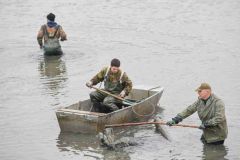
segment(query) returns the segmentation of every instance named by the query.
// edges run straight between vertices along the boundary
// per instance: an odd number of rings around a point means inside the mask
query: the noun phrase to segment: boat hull
[[[138,122],[147,121],[152,118],[158,113],[159,109],[159,101],[161,97],[163,92],[163,88],[159,88],[154,90],[138,89],[133,89],[133,90],[128,98],[129,98],[141,101],[125,108],[106,114],[102,113],[90,112],[91,106],[92,105],[90,100],[81,101],[68,107],[63,108],[56,110],[56,114],[61,131],[62,132],[86,133],[97,133],[103,130],[105,125],[110,124],[115,124],[133,122]]]

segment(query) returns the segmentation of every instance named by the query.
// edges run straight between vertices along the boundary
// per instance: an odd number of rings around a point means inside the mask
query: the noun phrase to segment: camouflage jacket
[[[109,88],[109,84],[107,87],[105,84],[107,83],[113,84],[112,83],[120,82],[122,86],[122,90],[124,90],[127,96],[129,94],[132,89],[132,82],[124,71],[124,73],[121,72],[123,72],[120,68],[119,71],[116,73],[112,73],[110,68],[108,67],[104,67],[99,73],[94,76],[91,80],[93,83],[94,86],[100,82],[104,81],[105,90],[109,91],[113,93],[115,92],[111,89],[113,88]],[[120,91],[116,91],[117,94]],[[107,73],[108,71],[108,75]],[[121,76],[122,74],[122,78]]]
[[[208,143],[219,141],[223,140],[227,138],[228,131],[226,118],[225,113],[225,106],[223,102],[223,101],[213,94],[212,94],[205,104],[203,100],[199,99],[194,103],[186,108],[183,112],[179,113],[178,116],[179,116],[183,119],[191,115],[197,111],[199,117],[203,124],[207,126],[203,131],[203,135],[207,142]]]
[[[48,35],[49,33],[50,36],[55,34],[55,38],[59,39],[60,37],[62,41],[63,40],[67,40],[67,36],[63,29],[60,25],[56,25],[58,26],[58,30],[55,28],[57,27],[51,27],[53,28],[48,27],[45,23],[45,25],[42,25],[38,33],[37,38],[38,43],[41,47],[43,44],[43,40],[45,43],[48,39],[49,38]],[[48,34],[46,32],[47,30]],[[55,31],[57,30],[57,32]],[[56,32],[56,35],[55,33]]]

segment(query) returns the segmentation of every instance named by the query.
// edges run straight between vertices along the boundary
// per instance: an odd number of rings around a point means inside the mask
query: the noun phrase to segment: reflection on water
[[[47,93],[50,93],[50,95],[57,95],[61,92],[59,90],[63,88],[68,78],[67,79],[67,74],[65,62],[63,59],[64,58],[60,55],[61,56],[45,56],[40,60],[39,67],[39,72],[41,77],[42,83],[48,89]]]
[[[57,147],[58,147],[60,151],[75,150],[84,150],[90,148],[96,149],[99,148],[99,143],[96,136],[94,135],[84,134],[66,133],[60,133],[57,140]]]
[[[227,148],[223,145],[208,145],[204,144],[203,147],[203,159],[206,160],[228,160],[224,157],[226,156],[228,152],[228,148]]]
[[[88,159],[95,159],[100,160],[104,159],[113,160],[117,159],[122,160],[126,160],[130,159],[129,154],[123,150],[125,149],[117,150],[107,150],[105,147],[101,146],[96,136],[96,135],[68,133],[60,133],[57,139],[57,143],[56,145],[58,148],[60,152],[71,152],[80,156],[79,158]]]
[[[93,135],[76,134],[70,133],[60,133],[57,140],[57,146],[60,152],[71,152],[80,156],[79,158],[82,159],[90,158],[91,157],[95,159],[102,159],[103,157],[101,154],[97,153],[99,149],[99,144],[95,136]]]

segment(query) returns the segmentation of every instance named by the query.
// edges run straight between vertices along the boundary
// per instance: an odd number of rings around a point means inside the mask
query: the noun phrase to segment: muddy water
[[[58,0],[40,1],[24,1],[10,0],[8,1],[0,1],[0,52],[1,56],[0,63],[0,112],[1,116],[0,127],[0,159],[8,160],[23,159],[123,159],[240,159],[239,122],[240,62],[240,37],[240,2],[236,0],[201,1],[191,0],[181,1],[153,0],[103,0],[95,1],[91,0],[71,1]],[[87,98],[90,91],[84,84],[102,67],[108,65],[110,60],[116,57],[122,61],[122,68],[128,73],[135,85],[142,84],[155,86],[160,85],[164,86],[165,91],[161,100],[161,104],[165,109],[161,115],[164,120],[168,120],[197,99],[194,89],[202,82],[209,82],[217,95],[223,99],[226,105],[226,112],[229,128],[229,136],[223,146],[217,147],[204,146],[200,141],[201,131],[197,129],[175,128],[165,128],[172,140],[167,141],[154,131],[154,127],[144,127],[128,129],[125,133],[135,138],[139,142],[139,146],[132,146],[114,151],[107,150],[98,144],[94,135],[65,134],[60,132],[55,114],[56,110],[61,106],[69,105],[81,99]],[[68,35],[68,41],[61,44],[65,53],[62,57],[44,57],[36,42],[36,34],[41,25],[46,22],[45,15],[50,12],[57,14],[56,21],[63,26]],[[196,114],[183,121],[192,124],[201,124]]]

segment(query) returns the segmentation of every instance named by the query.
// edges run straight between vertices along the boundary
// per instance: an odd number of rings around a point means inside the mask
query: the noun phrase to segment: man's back
[[[59,40],[63,41],[67,40],[67,38],[66,34],[60,25],[58,25],[55,21],[55,15],[51,13],[47,15],[47,24],[42,25],[38,33],[37,38],[38,43],[41,49],[43,48],[44,50],[44,54],[51,55],[57,55],[62,54],[61,46]]]
[[[50,27],[46,24],[42,25],[38,33],[37,38],[45,41],[43,42],[45,42],[50,38],[57,38],[57,39],[61,38],[61,41],[67,40],[67,38],[66,34],[60,25],[56,25],[55,27]]]

